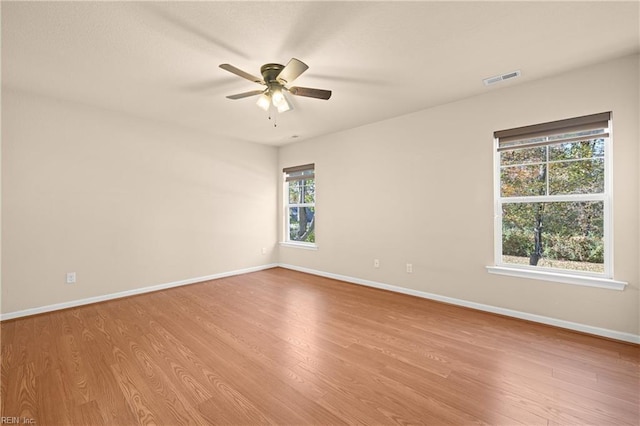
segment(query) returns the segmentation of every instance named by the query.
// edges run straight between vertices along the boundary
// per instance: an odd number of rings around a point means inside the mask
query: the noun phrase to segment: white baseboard
[[[363,279],[346,276],[287,264],[278,264],[279,267],[347,282],[390,291],[419,297],[488,312],[530,321],[572,330],[595,335],[632,343],[640,344],[640,335],[633,334],[586,325],[544,316],[468,301],[387,284]]]
[[[277,267],[277,264],[269,264],[259,266],[215,274],[156,285],[93,297],[28,309],[7,313],[0,314],[0,321],[8,320],[33,315],[70,308],[95,303],[131,296],[162,290],[226,277],[244,274]]]
[[[623,341],[640,344],[640,335],[616,331],[558,319],[529,313],[512,310],[415,290],[383,283],[286,264],[268,264],[259,266],[193,278],[93,297],[0,314],[0,321],[8,320],[33,315],[54,311],[136,295],[232,276],[255,272],[275,267],[279,267],[347,282],[409,295],[512,317],[531,321]]]

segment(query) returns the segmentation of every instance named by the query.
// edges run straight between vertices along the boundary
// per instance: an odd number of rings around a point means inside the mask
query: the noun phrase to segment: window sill
[[[516,277],[556,282],[577,285],[610,289],[617,290],[623,290],[628,283],[611,279],[590,276],[574,275],[544,271],[537,271],[514,268],[503,266],[486,266],[489,273]]]
[[[318,246],[314,243],[294,242],[279,242],[280,246],[296,248],[310,250],[318,250]]]

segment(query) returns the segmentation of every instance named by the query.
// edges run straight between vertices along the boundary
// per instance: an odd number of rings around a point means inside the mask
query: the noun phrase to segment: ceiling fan
[[[266,88],[250,91],[228,96],[226,98],[235,100],[253,96],[260,95],[257,102],[258,106],[266,111],[272,106],[280,113],[293,109],[285,94],[287,92],[293,95],[313,98],[327,100],[331,97],[332,92],[328,90],[295,86],[288,86],[298,77],[309,68],[306,64],[296,58],[292,58],[285,66],[274,63],[269,63],[262,66],[260,70],[262,78],[257,77],[235,67],[229,64],[222,64],[218,66],[227,71],[253,82],[266,86]]]

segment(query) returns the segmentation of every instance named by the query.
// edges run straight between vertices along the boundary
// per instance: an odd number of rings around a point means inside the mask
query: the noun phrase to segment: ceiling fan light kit
[[[256,105],[266,111],[270,111],[272,108],[281,113],[291,110],[292,106],[286,95],[287,92],[293,95],[313,98],[327,100],[331,97],[331,91],[328,90],[293,86],[291,87],[287,86],[309,68],[306,64],[296,58],[292,58],[286,66],[274,63],[269,63],[262,66],[260,70],[262,78],[254,76],[229,64],[221,64],[220,68],[253,82],[267,87],[261,90],[255,90],[227,96],[228,99],[236,100],[247,97],[259,95]]]

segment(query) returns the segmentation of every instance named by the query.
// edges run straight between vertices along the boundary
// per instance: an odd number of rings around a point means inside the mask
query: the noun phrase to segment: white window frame
[[[501,197],[501,168],[499,144],[499,138],[494,136],[494,259],[495,265],[487,267],[488,272],[495,274],[571,284],[620,290],[624,289],[627,283],[613,280],[613,251],[612,178],[612,145],[613,136],[612,121],[609,117],[604,146],[604,192],[595,194],[548,195],[542,196]],[[603,207],[604,273],[587,272],[537,266],[519,265],[502,262],[502,206],[506,199],[511,203],[528,202],[526,203],[564,201],[570,202],[585,201],[603,201]]]
[[[315,207],[315,188],[314,191],[314,203],[289,203],[289,187],[290,181],[287,180],[288,173],[298,171],[312,171],[311,175],[304,178],[304,180],[313,179],[315,184],[315,164],[308,164],[306,165],[284,168],[283,171],[283,223],[284,227],[283,232],[283,238],[280,244],[284,246],[307,249],[316,250],[317,246],[316,242],[310,242],[291,240],[290,237],[290,216],[289,212],[291,208],[299,208],[314,207],[314,222],[317,214]]]

